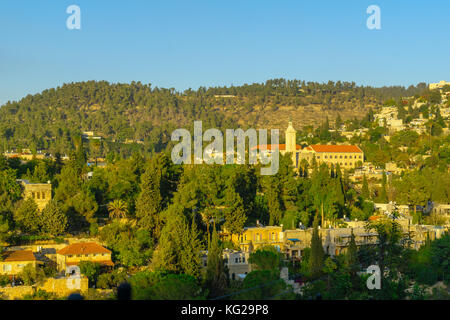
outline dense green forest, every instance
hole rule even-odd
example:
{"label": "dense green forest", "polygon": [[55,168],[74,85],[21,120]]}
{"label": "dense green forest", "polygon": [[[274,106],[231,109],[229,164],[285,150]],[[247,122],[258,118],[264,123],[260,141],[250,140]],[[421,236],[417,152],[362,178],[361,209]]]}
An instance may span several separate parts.
{"label": "dense green forest", "polygon": [[[409,87],[384,87],[378,88],[358,86],[354,83],[342,82],[329,82],[324,84],[294,80],[276,79],[259,84],[225,87],[191,89],[181,92],[170,89],[159,88],[137,82],[129,84],[111,84],[105,81],[94,81],[66,84],[55,89],[49,89],[35,95],[29,95],[17,102],[8,102],[0,108],[0,150],[28,148],[32,150],[44,150],[54,155],[57,153],[68,154],[74,149],[73,139],[81,136],[83,131],[92,131],[106,139],[99,141],[94,141],[88,151],[90,155],[104,155],[112,151],[130,155],[133,151],[138,150],[145,154],[165,149],[170,141],[171,131],[179,127],[191,128],[194,120],[202,120],[204,128],[213,127],[220,129],[242,127],[262,127],[268,128],[286,126],[288,117],[293,118],[297,127],[309,124],[318,125],[325,120],[320,114],[329,115],[333,122],[337,114],[342,115],[343,120],[356,117],[362,118],[368,111],[371,106],[376,106],[390,99],[412,96],[421,92],[427,87],[424,83]],[[142,144],[122,144],[127,140],[142,141]],[[221,97],[233,94],[234,97]]]}

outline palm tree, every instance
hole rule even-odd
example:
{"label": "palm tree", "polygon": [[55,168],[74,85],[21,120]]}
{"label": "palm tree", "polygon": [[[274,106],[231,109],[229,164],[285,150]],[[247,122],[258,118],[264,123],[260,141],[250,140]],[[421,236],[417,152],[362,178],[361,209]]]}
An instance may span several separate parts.
{"label": "palm tree", "polygon": [[108,208],[110,218],[112,219],[117,218],[125,218],[128,213],[128,207],[126,202],[120,199],[116,199],[108,204],[107,208]]}

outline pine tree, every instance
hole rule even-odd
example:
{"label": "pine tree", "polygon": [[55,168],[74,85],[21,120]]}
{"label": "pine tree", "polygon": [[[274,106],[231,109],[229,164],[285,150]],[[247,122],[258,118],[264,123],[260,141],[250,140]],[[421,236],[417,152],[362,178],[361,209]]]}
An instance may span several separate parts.
{"label": "pine tree", "polygon": [[242,199],[234,190],[233,186],[229,186],[226,191],[225,200],[228,206],[225,211],[225,221],[224,226],[227,230],[233,234],[237,234],[241,233],[247,218],[244,207]]}
{"label": "pine tree", "polygon": [[67,217],[59,206],[56,201],[52,200],[46,206],[43,210],[41,214],[42,233],[51,235],[52,236],[56,236],[62,234],[66,229],[68,225],[68,221]]}
{"label": "pine tree", "polygon": [[165,225],[162,229],[161,234],[152,262],[152,268],[155,270],[161,270],[172,271],[198,277],[200,272],[200,253],[202,246],[198,238],[199,234],[197,227],[194,221],[189,225],[186,218],[183,213],[183,207],[176,205],[172,205],[164,212],[166,219]]}
{"label": "pine tree", "polygon": [[181,233],[183,233],[183,222],[184,217],[180,214],[181,208],[176,208],[174,204],[173,206],[169,207],[165,213],[166,217],[164,226],[161,231],[157,246],[154,253],[151,264],[152,269],[156,271],[167,271],[180,272],[181,270],[180,262],[178,254],[179,250],[178,246],[181,241],[178,240]]}
{"label": "pine tree", "polygon": [[17,224],[22,231],[27,233],[34,234],[39,234],[41,227],[41,222],[40,215],[38,210],[38,206],[32,198],[28,198],[22,202],[18,208],[14,213],[14,219]]}
{"label": "pine tree", "polygon": [[136,214],[139,226],[152,232],[152,234],[156,239],[160,234],[161,223],[159,215],[162,210],[162,198],[160,190],[161,180],[160,172],[157,172],[153,167],[149,167],[141,177],[141,182],[140,186],[141,190],[136,202]]}

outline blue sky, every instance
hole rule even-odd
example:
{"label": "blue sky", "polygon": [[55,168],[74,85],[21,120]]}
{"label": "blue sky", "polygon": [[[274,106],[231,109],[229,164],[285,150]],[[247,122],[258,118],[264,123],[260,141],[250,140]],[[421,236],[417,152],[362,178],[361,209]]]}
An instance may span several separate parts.
{"label": "blue sky", "polygon": [[[434,82],[450,79],[450,0],[342,0],[278,1],[230,0],[225,1],[207,0],[154,1],[150,0],[109,1],[101,0],[13,0],[1,0],[0,5],[0,104],[70,82],[90,80],[106,80],[112,82],[130,82],[134,80],[162,87],[173,87],[179,90],[209,86],[262,82],[268,79],[280,77],[322,82],[330,80],[354,81],[358,84],[378,86],[387,85],[408,85],[420,82]],[[67,30],[66,25],[66,8],[73,3],[81,8],[81,30]],[[381,8],[381,30],[370,30],[366,27],[367,7],[374,4]]]}

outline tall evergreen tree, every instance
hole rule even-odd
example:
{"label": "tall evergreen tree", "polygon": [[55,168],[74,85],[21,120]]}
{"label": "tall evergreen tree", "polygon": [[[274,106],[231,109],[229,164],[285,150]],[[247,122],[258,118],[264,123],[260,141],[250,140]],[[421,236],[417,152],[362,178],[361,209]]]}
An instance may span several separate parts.
{"label": "tall evergreen tree", "polygon": [[319,219],[317,214],[316,216],[311,240],[311,252],[309,262],[310,271],[312,276],[316,277],[320,276],[323,266],[324,258],[325,253],[322,244],[322,240],[318,230],[318,223]]}
{"label": "tall evergreen tree", "polygon": [[52,200],[46,206],[42,211],[41,216],[42,233],[47,234],[53,236],[57,236],[63,233],[66,229],[68,225],[68,221],[67,217],[60,207],[56,201]]}
{"label": "tall evergreen tree", "polygon": [[41,223],[40,214],[38,210],[37,204],[35,202],[32,198],[28,198],[23,201],[14,213],[14,219],[16,223],[22,231],[27,233],[34,234],[39,234],[41,227]]}
{"label": "tall evergreen tree", "polygon": [[161,173],[157,171],[154,167],[149,167],[141,177],[141,182],[140,186],[141,190],[136,202],[136,215],[138,219],[138,224],[143,228],[152,232],[152,234],[155,238],[159,237],[161,225],[161,220],[159,215],[162,210],[162,196],[160,191],[161,185]]}
{"label": "tall evergreen tree", "polygon": [[370,193],[368,183],[366,176],[365,174],[363,177],[362,189],[361,190],[362,197],[366,200],[370,199]]}
{"label": "tall evergreen tree", "polygon": [[357,270],[358,258],[357,247],[355,239],[355,236],[352,228],[350,242],[346,256],[346,261],[349,268],[352,273],[356,272]]}
{"label": "tall evergreen tree", "polygon": [[388,202],[387,191],[387,178],[386,173],[387,172],[383,171],[382,180],[382,185],[380,191],[379,197],[379,201],[382,203],[386,203]]}
{"label": "tall evergreen tree", "polygon": [[207,266],[205,278],[205,283],[208,288],[210,292],[210,297],[215,297],[223,295],[226,289],[227,285],[227,277],[225,271],[225,266],[222,254],[222,249],[219,243],[218,235],[215,228],[214,228],[210,245],[208,249]]}
{"label": "tall evergreen tree", "polygon": [[242,232],[245,223],[247,219],[245,212],[243,201],[239,194],[234,191],[234,187],[230,185],[226,190],[225,201],[226,205],[227,203],[227,207],[225,210],[225,220],[224,227],[230,232],[234,234],[238,234]]}

